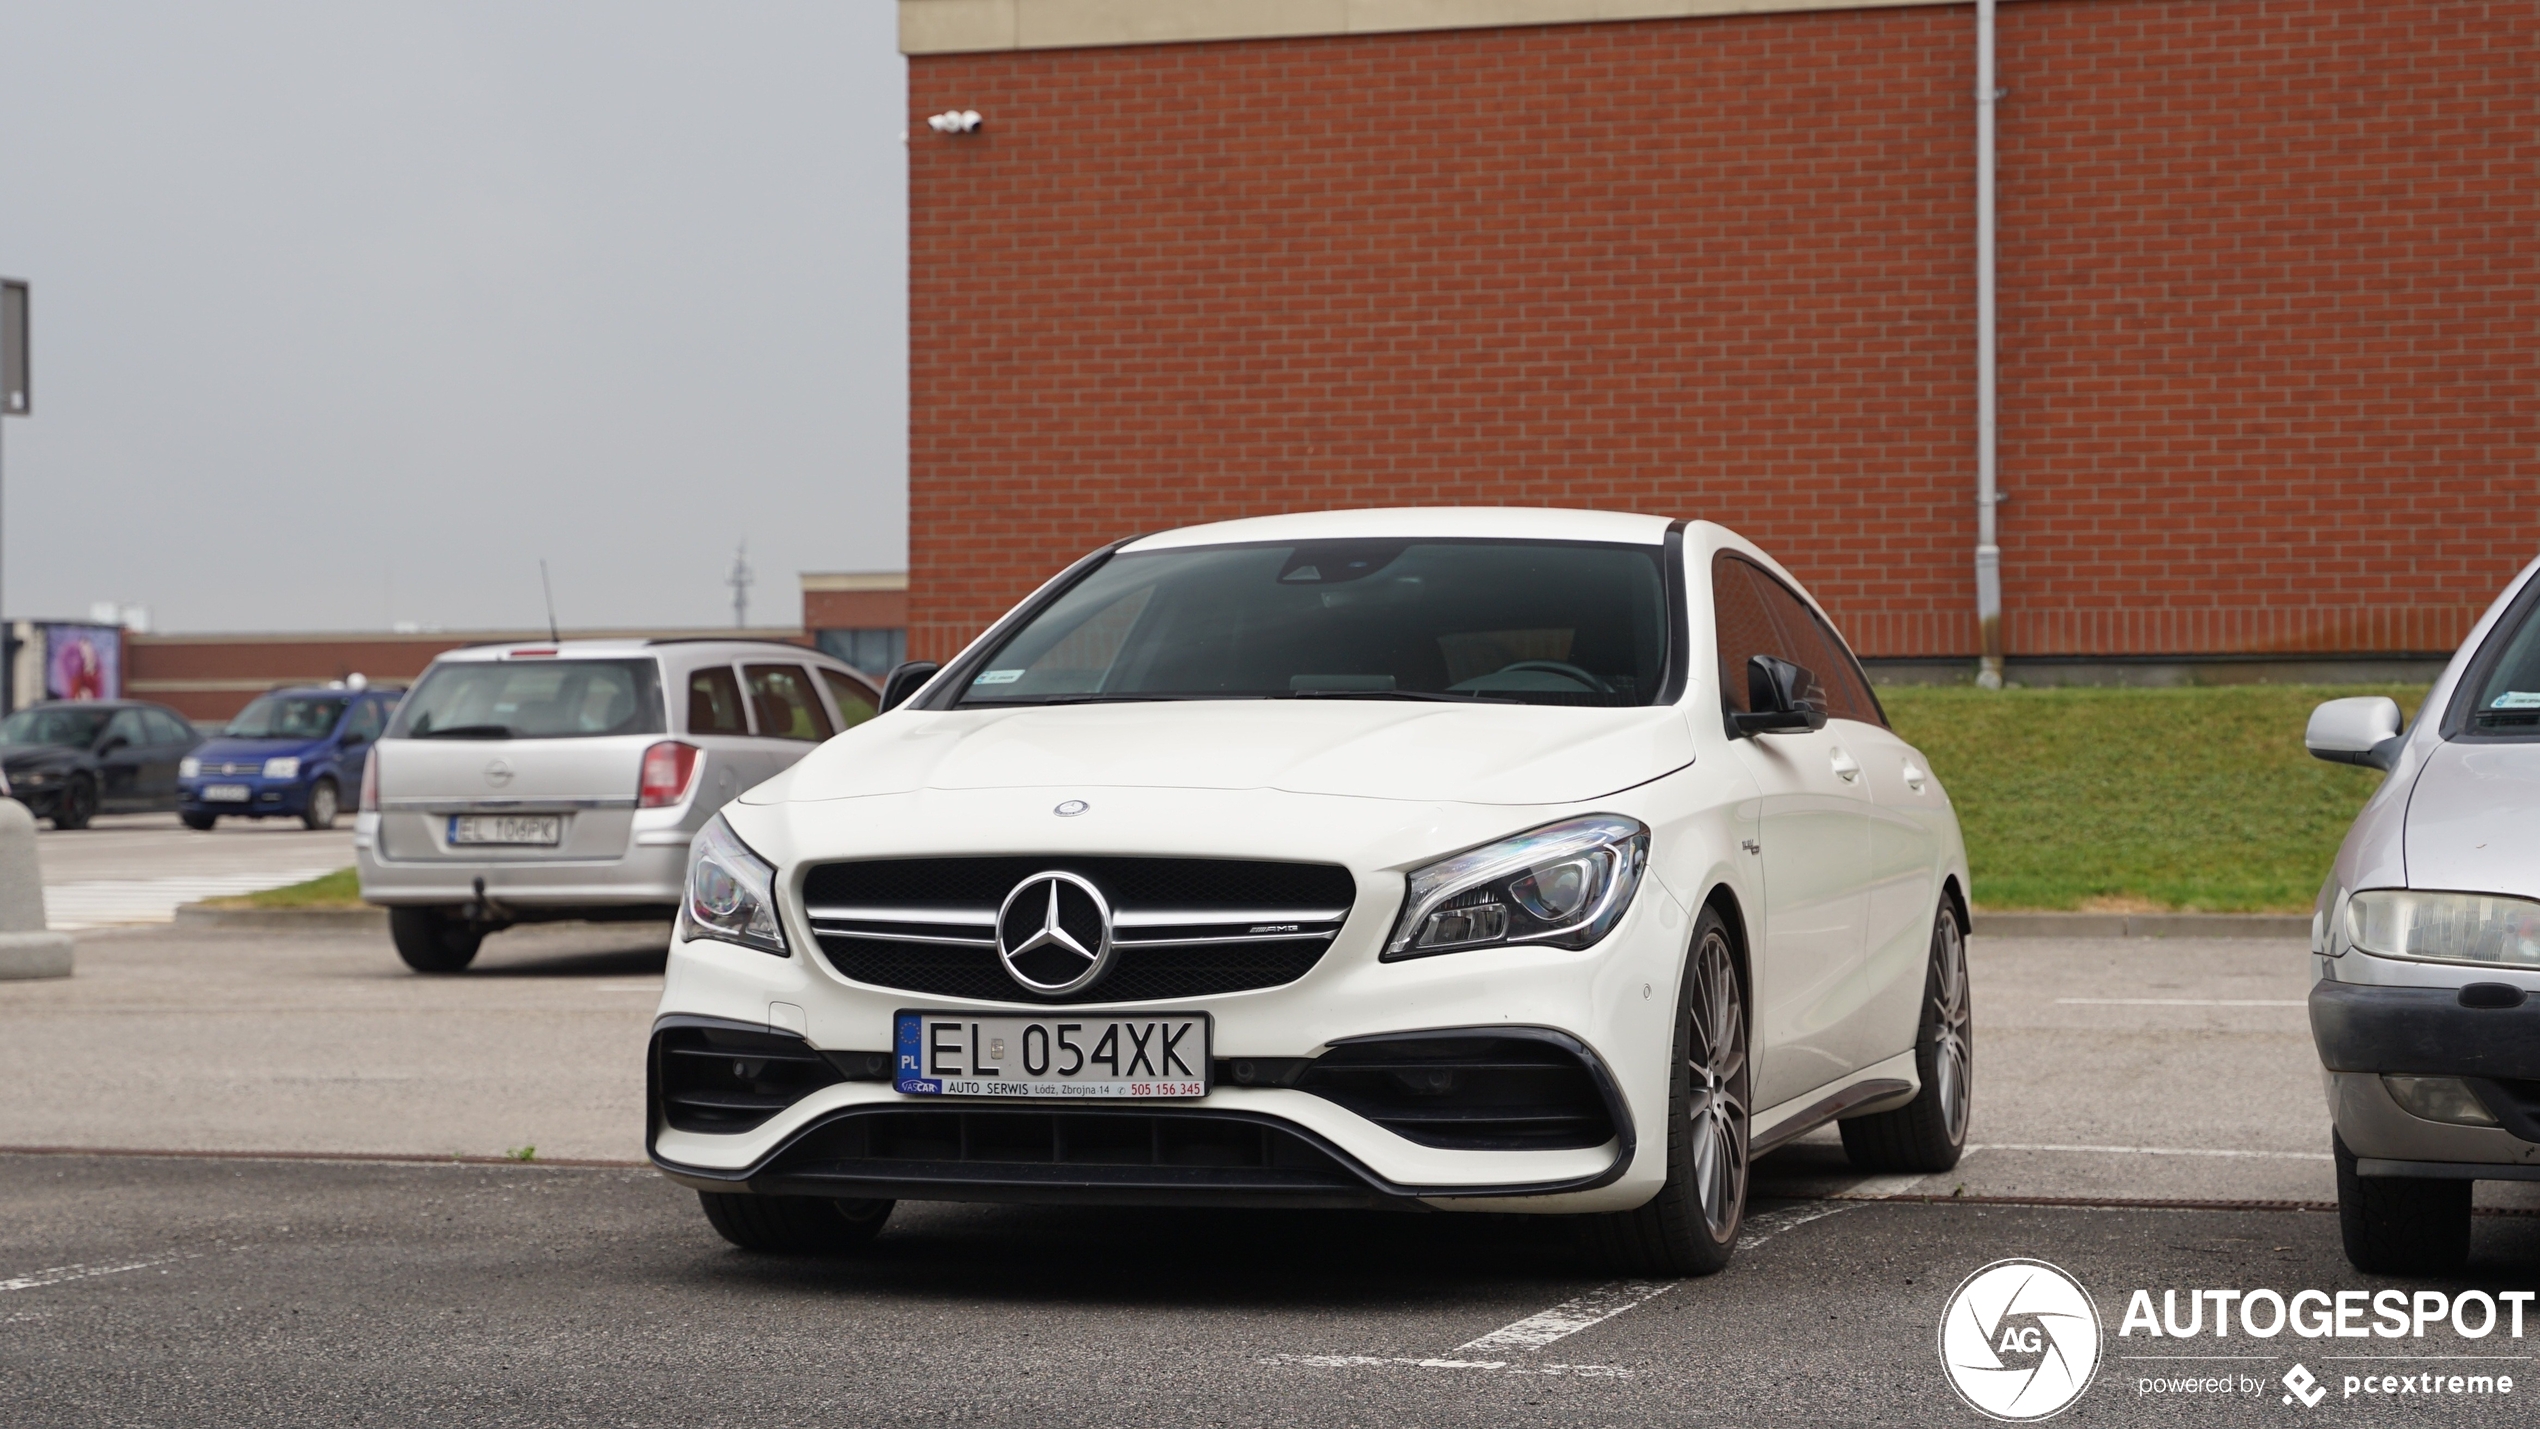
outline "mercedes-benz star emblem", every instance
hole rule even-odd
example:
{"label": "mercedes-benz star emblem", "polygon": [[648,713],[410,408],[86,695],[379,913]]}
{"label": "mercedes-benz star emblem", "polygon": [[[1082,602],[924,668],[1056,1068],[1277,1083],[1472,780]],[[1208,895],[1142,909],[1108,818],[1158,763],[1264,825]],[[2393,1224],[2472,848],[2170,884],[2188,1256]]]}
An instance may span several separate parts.
{"label": "mercedes-benz star emblem", "polygon": [[997,926],[998,955],[1012,978],[1026,989],[1046,995],[1063,995],[1089,986],[1106,970],[1111,952],[1111,910],[1098,889],[1088,880],[1067,871],[1047,871],[1023,880],[1009,893],[999,911]]}
{"label": "mercedes-benz star emblem", "polygon": [[1054,806],[1053,813],[1060,817],[1073,817],[1086,813],[1090,806],[1086,801],[1079,799],[1068,799]]}

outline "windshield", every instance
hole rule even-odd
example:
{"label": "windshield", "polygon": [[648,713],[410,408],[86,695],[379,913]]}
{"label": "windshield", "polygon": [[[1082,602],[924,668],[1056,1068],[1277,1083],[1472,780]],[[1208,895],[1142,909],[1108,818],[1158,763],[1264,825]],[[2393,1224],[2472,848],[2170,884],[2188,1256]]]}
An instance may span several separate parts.
{"label": "windshield", "polygon": [[389,737],[424,738],[557,738],[660,733],[665,727],[656,664],[649,658],[599,660],[555,659],[451,662],[434,666],[401,705]]}
{"label": "windshield", "polygon": [[1642,705],[1655,701],[1666,671],[1668,623],[1660,548],[1551,542],[1391,540],[1216,547],[1115,556],[993,650],[960,699],[965,706],[1188,698],[1391,698],[1598,706]]}
{"label": "windshield", "polygon": [[0,721],[0,743],[86,748],[94,744],[101,730],[114,711],[105,709],[52,707],[21,710]]}
{"label": "windshield", "polygon": [[331,733],[348,702],[345,697],[267,695],[256,698],[223,728],[226,735],[245,738],[321,738]]}
{"label": "windshield", "polygon": [[2478,665],[2473,667],[2469,683],[2477,691],[2468,711],[2469,732],[2528,736],[2540,733],[2540,598],[2525,596],[2492,633]]}

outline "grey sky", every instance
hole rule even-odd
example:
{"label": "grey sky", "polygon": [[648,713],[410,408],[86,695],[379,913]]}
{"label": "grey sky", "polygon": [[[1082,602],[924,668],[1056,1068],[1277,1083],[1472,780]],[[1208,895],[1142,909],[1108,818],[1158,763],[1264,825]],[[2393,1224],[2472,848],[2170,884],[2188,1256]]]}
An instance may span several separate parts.
{"label": "grey sky", "polygon": [[35,416],[6,419],[5,608],[12,617],[84,615],[94,600],[146,603],[169,631],[537,625],[537,558],[548,557],[566,625],[713,624],[731,619],[723,575],[743,535],[759,572],[752,622],[797,619],[797,570],[898,568],[905,551],[904,73],[886,0],[809,3],[152,3],[10,0],[0,10],[0,273],[33,283]]}

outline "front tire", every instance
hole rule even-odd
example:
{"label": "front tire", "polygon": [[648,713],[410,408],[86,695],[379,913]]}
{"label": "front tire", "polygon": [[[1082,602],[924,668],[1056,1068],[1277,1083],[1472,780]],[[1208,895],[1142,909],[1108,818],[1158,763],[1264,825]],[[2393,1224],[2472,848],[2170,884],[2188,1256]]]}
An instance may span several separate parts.
{"label": "front tire", "polygon": [[699,1191],[699,1200],[707,1220],[726,1241],[741,1249],[761,1253],[806,1256],[843,1254],[869,1243],[879,1232],[896,1204],[889,1200],[854,1200]]}
{"label": "front tire", "polygon": [[335,823],[340,809],[340,795],[335,781],[330,778],[321,778],[312,786],[302,818],[303,826],[314,831],[331,829]]}
{"label": "front tire", "polygon": [[98,793],[93,781],[83,775],[74,777],[64,789],[51,820],[56,830],[67,831],[85,829],[96,814],[98,806]]}
{"label": "front tire", "polygon": [[388,910],[391,937],[402,960],[416,972],[440,974],[461,972],[470,964],[482,945],[484,930],[435,907],[398,906]]}
{"label": "front tire", "polygon": [[1749,1027],[1744,976],[1724,919],[1707,907],[1695,923],[1692,947],[1677,1002],[1667,1144],[1668,1179],[1657,1195],[1638,1209],[1596,1217],[1594,1228],[1608,1256],[1629,1273],[1662,1277],[1709,1275],[1726,1267],[1736,1250],[1747,1195],[1750,1123]]}
{"label": "front tire", "polygon": [[180,814],[181,821],[185,827],[197,831],[211,831],[215,826],[219,817],[216,814],[185,812]]}
{"label": "front tire", "polygon": [[2369,1273],[2400,1275],[2440,1275],[2458,1271],[2467,1261],[2471,1237],[2472,1181],[2466,1180],[2361,1176],[2357,1171],[2357,1157],[2334,1130],[2332,1136],[2339,1196],[2339,1219],[2344,1252],[2354,1268]]}
{"label": "front tire", "polygon": [[1920,1090],[1911,1103],[1891,1111],[1845,1119],[1838,1123],[1848,1160],[1861,1171],[1893,1173],[1936,1173],[1954,1168],[1963,1153],[1972,1102],[1972,1040],[1971,1003],[1963,934],[1952,910],[1945,902],[1936,915],[1915,1049]]}

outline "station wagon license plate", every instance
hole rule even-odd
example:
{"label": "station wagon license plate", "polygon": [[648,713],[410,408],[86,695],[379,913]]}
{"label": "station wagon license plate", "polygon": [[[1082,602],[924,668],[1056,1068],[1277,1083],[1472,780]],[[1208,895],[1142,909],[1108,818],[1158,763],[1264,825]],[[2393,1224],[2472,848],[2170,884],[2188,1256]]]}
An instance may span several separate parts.
{"label": "station wagon license plate", "polygon": [[910,1095],[1082,1099],[1198,1098],[1208,1094],[1211,1023],[1205,1012],[1139,1015],[1073,1014],[1044,1017],[981,1016],[962,1013],[902,1011],[895,1014],[895,1086]]}
{"label": "station wagon license plate", "polygon": [[559,815],[453,815],[449,821],[448,842],[452,845],[554,846],[560,843],[563,818]]}
{"label": "station wagon license plate", "polygon": [[233,784],[204,785],[199,794],[204,802],[247,802],[251,798],[248,786]]}

